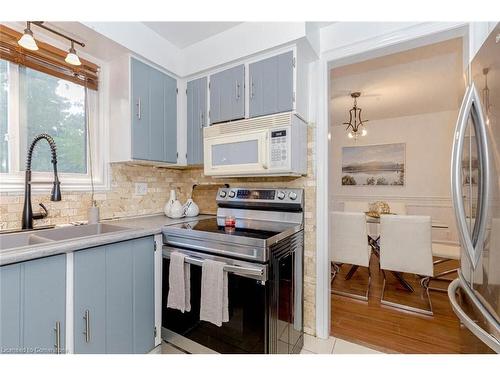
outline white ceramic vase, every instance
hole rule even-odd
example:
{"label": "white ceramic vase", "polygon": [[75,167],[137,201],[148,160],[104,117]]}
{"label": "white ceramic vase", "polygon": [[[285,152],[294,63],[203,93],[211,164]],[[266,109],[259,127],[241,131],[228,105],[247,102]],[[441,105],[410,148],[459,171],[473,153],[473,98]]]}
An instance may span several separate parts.
{"label": "white ceramic vase", "polygon": [[172,204],[169,217],[175,219],[180,218],[184,216],[184,209],[182,205],[179,201],[180,200],[175,200]]}
{"label": "white ceramic vase", "polygon": [[191,198],[187,200],[184,206],[184,212],[185,216],[189,217],[193,217],[198,216],[199,212],[199,207]]}
{"label": "white ceramic vase", "polygon": [[164,207],[164,214],[169,217],[170,217],[172,208],[173,205],[176,200],[176,192],[173,188],[170,192],[170,197]]}

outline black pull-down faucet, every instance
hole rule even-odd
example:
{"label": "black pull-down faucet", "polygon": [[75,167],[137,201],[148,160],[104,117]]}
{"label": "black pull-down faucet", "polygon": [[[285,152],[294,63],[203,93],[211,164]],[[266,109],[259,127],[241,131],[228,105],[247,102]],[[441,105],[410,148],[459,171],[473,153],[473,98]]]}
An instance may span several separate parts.
{"label": "black pull-down faucet", "polygon": [[57,172],[57,162],[56,145],[53,139],[50,135],[44,133],[35,137],[28,150],[27,157],[25,175],[25,186],[24,203],[22,219],[22,229],[33,229],[33,220],[41,219],[46,217],[48,212],[44,205],[40,204],[44,212],[33,214],[31,203],[31,168],[32,154],[35,146],[40,140],[45,139],[48,143],[51,149],[52,160],[51,161],[53,166],[54,176],[53,187],[51,193],[51,201],[61,201],[61,195],[60,184]]}

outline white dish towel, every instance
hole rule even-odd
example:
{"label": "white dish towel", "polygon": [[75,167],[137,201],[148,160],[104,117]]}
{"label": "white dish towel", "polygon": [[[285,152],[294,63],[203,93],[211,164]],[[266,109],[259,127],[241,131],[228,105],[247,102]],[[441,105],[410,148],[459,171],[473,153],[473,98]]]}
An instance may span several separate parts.
{"label": "white dish towel", "polygon": [[188,312],[191,310],[190,299],[190,266],[185,260],[186,255],[178,252],[172,252],[170,256],[169,277],[169,287],[167,307],[180,310],[182,312]]}
{"label": "white dish towel", "polygon": [[200,320],[208,321],[220,327],[223,322],[229,321],[228,302],[228,279],[227,274],[224,270],[225,263],[211,260],[204,260],[202,267],[201,303],[200,312]]}

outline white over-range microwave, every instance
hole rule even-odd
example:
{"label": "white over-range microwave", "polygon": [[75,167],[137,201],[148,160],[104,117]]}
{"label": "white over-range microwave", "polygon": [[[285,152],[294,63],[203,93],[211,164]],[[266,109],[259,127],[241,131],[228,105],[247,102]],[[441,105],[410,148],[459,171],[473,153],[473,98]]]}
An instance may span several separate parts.
{"label": "white over-range microwave", "polygon": [[307,124],[294,113],[289,112],[279,114],[235,121],[211,126],[204,129],[204,174],[210,176],[236,177],[241,176],[298,176],[307,174]]}

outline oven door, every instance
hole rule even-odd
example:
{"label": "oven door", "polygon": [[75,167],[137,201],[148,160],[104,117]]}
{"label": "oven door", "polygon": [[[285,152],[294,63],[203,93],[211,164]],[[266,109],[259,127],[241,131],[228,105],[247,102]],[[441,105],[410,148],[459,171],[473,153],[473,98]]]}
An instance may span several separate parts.
{"label": "oven door", "polygon": [[205,175],[216,176],[222,176],[248,174],[264,174],[268,173],[269,163],[269,130],[261,130],[259,131],[253,131],[237,134],[233,133],[204,139],[204,171]]}
{"label": "oven door", "polygon": [[[178,248],[163,246],[162,337],[168,341],[165,332],[169,335],[176,334],[184,337],[183,342],[185,346],[189,346],[190,341],[208,348],[220,353],[268,353],[267,331],[268,327],[268,307],[267,265],[251,263]],[[229,320],[220,327],[208,322],[200,321],[201,281],[201,265],[204,259],[212,259],[228,263],[228,284]],[[191,264],[190,274],[191,302],[191,311],[183,313],[178,310],[167,308],[167,304],[169,288],[169,276],[170,254],[173,250],[184,253],[189,257],[185,260]],[[182,347],[188,352],[194,352],[189,347]]]}

